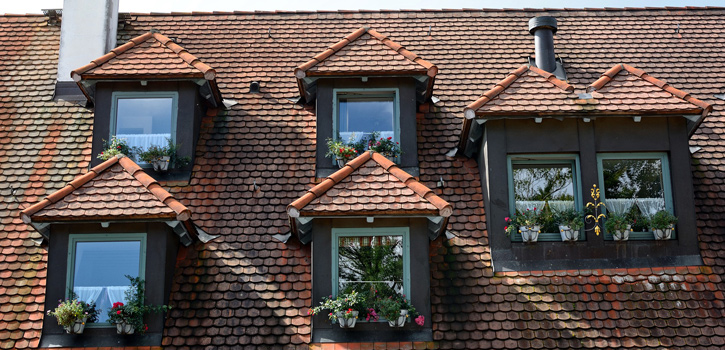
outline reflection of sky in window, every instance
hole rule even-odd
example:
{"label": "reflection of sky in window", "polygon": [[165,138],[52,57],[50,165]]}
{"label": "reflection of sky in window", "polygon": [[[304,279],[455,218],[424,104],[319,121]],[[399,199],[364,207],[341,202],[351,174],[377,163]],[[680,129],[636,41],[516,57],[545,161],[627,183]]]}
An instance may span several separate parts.
{"label": "reflection of sky in window", "polygon": [[664,198],[662,174],[662,167],[660,159],[604,159],[602,162],[604,177],[606,198]]}
{"label": "reflection of sky in window", "polygon": [[[339,250],[349,248],[363,250],[370,250],[377,246],[393,246],[392,253],[379,259],[379,262],[369,262],[368,266],[377,265],[398,265],[402,268],[403,252],[402,243],[403,239],[402,236],[346,236],[338,238]],[[403,291],[402,279],[390,280],[371,280],[364,277],[370,274],[369,271],[360,270],[360,261],[353,261],[348,257],[344,256],[338,252],[338,279],[339,283],[338,287],[340,291],[349,285],[360,285],[367,287],[377,282],[385,284],[391,287],[395,286],[395,291],[402,295]],[[403,274],[402,269],[396,274],[402,278]],[[352,278],[347,279],[342,276],[344,275]]]}
{"label": "reflection of sky in window", "polygon": [[[572,170],[570,165],[531,165],[513,164],[513,176],[515,187],[515,195],[518,200],[556,200],[565,198],[572,199],[574,194],[573,185],[573,177]],[[561,180],[554,182],[555,177]]]}
{"label": "reflection of sky in window", "polygon": [[117,110],[116,115],[117,121],[116,134],[171,134],[172,102],[172,98],[119,98],[117,101]]}
{"label": "reflection of sky in window", "polygon": [[374,131],[382,132],[381,134],[393,136],[394,114],[393,110],[394,106],[393,97],[389,98],[340,98],[338,106],[339,111],[338,126],[341,136],[354,133],[359,137],[363,134],[368,134]]}

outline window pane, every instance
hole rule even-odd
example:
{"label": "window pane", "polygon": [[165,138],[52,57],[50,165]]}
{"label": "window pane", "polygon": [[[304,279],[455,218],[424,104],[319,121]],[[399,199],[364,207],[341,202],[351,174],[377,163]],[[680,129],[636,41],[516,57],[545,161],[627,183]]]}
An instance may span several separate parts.
{"label": "window pane", "polygon": [[76,242],[75,253],[75,260],[73,284],[73,292],[81,299],[88,302],[94,301],[101,311],[98,322],[106,322],[107,318],[106,311],[110,309],[113,302],[124,301],[124,293],[130,284],[125,275],[129,275],[133,277],[138,277],[140,264],[140,241],[117,241],[115,242]]}
{"label": "window pane", "polygon": [[173,99],[169,97],[167,98],[120,98],[117,100],[116,123],[116,136],[120,138],[125,138],[130,146],[135,146],[146,148],[152,145],[166,146],[166,138],[171,138],[172,113],[173,107]]}
{"label": "window pane", "polygon": [[385,138],[390,137],[397,141],[394,131],[394,97],[380,98],[341,97],[338,101],[338,132],[343,141],[348,141],[354,132],[355,137],[353,141],[357,141],[365,135],[368,135],[374,131],[380,132],[380,136]]}
{"label": "window pane", "polygon": [[627,214],[636,206],[642,214],[649,216],[665,208],[665,202],[663,184],[662,159],[602,159],[604,187],[607,209],[619,214]]}
{"label": "window pane", "polygon": [[574,185],[572,165],[570,163],[558,164],[514,164],[512,165],[513,171],[514,194],[516,205],[516,210],[523,210],[536,208],[542,210],[548,201],[550,210],[556,210],[573,209],[575,205],[574,200]]}
{"label": "window pane", "polygon": [[386,296],[395,294],[404,295],[403,276],[403,236],[347,236],[338,238],[338,292],[345,293],[354,290],[361,292],[368,290],[377,290],[379,295]]}

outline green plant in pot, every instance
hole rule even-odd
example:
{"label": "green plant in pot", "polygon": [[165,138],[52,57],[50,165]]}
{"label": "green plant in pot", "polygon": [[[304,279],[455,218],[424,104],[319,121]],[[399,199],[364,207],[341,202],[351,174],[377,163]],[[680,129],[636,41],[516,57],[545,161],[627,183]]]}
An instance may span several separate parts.
{"label": "green plant in pot", "polygon": [[381,154],[391,160],[393,160],[399,156],[402,152],[400,147],[399,142],[393,141],[392,137],[385,138],[380,136],[379,132],[373,132],[368,139],[368,148],[372,150]]}
{"label": "green plant in pot", "polygon": [[167,138],[167,146],[151,145],[145,150],[139,153],[139,158],[144,162],[151,164],[156,172],[165,172],[169,170],[169,167],[174,168],[180,168],[186,166],[190,161],[190,157],[179,157],[178,154],[179,144],[175,144],[170,138]]}
{"label": "green plant in pot", "polygon": [[323,297],[323,301],[316,307],[310,309],[309,314],[314,315],[322,313],[325,310],[329,310],[328,317],[331,321],[337,321],[341,328],[353,328],[357,321],[359,313],[358,309],[363,302],[363,298],[358,292],[354,290],[348,293],[341,293],[334,299],[331,294],[329,297]]}
{"label": "green plant in pot", "polygon": [[58,306],[53,310],[48,310],[47,315],[55,317],[59,325],[63,327],[68,334],[82,334],[87,323],[97,322],[99,310],[96,308],[94,303],[88,303],[78,300],[75,294],[72,299],[67,299],[59,302]]}
{"label": "green plant in pot", "polygon": [[131,283],[131,287],[124,292],[126,303],[119,301],[113,303],[112,307],[108,312],[108,322],[116,325],[118,334],[133,334],[137,331],[144,334],[148,328],[143,319],[146,314],[169,311],[170,307],[165,305],[145,305],[145,293],[144,280],[137,277],[127,276]]}
{"label": "green plant in pot", "polygon": [[[410,301],[404,295],[402,296],[395,295],[384,298],[381,298],[376,301],[376,307],[378,314],[386,319],[391,327],[403,327],[408,318],[417,316],[418,314]],[[416,319],[416,323],[421,324],[423,320],[419,319]]]}
{"label": "green plant in pot", "polygon": [[607,216],[605,220],[604,226],[606,231],[612,235],[615,241],[627,241],[630,233],[632,229],[632,221],[627,215],[623,215],[615,213],[610,211]]}
{"label": "green plant in pot", "polygon": [[559,225],[558,227],[561,235],[562,241],[578,241],[580,231],[584,226],[584,216],[583,212],[578,211],[572,208],[558,212],[556,215],[556,219]]}
{"label": "green plant in pot", "polygon": [[329,137],[326,141],[328,149],[327,153],[324,155],[327,157],[333,157],[336,161],[339,168],[345,167],[345,164],[354,158],[358,155],[358,150],[353,146],[344,142],[338,138],[338,140],[334,140]]}
{"label": "green plant in pot", "polygon": [[97,158],[105,161],[120,154],[122,154],[132,159],[133,159],[138,151],[138,148],[129,146],[125,138],[117,138],[116,136],[112,136],[110,141],[103,139],[103,151],[97,155]]}
{"label": "green plant in pot", "polygon": [[677,217],[665,210],[660,210],[652,216],[649,220],[650,227],[653,233],[656,240],[668,240],[672,238],[672,233],[674,229],[674,226],[678,221]]}
{"label": "green plant in pot", "polygon": [[541,223],[541,212],[535,206],[532,210],[528,208],[524,210],[518,211],[511,217],[506,217],[505,220],[506,223],[505,232],[510,235],[518,231],[521,235],[522,239],[525,243],[530,243],[537,242],[540,231]]}

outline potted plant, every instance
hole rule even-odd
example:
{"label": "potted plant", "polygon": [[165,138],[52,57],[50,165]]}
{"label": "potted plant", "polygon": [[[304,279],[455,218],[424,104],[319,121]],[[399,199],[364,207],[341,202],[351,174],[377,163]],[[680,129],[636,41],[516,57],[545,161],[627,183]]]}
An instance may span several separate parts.
{"label": "potted plant", "polygon": [[67,334],[82,334],[84,330],[86,323],[97,321],[99,310],[95,308],[95,304],[77,300],[74,295],[74,298],[59,302],[58,306],[53,310],[48,310],[47,315],[55,317],[59,325],[64,327]]}
{"label": "potted plant", "polygon": [[347,162],[354,158],[358,154],[355,148],[351,145],[349,145],[344,142],[340,140],[335,141],[330,138],[326,140],[328,151],[325,156],[328,157],[334,157],[339,167],[340,168],[344,167]]}
{"label": "potted plant", "polygon": [[116,325],[118,334],[134,334],[137,330],[143,334],[148,328],[143,321],[144,315],[155,312],[167,312],[171,307],[163,305],[157,306],[144,304],[145,300],[145,295],[144,280],[137,277],[126,276],[131,283],[131,287],[125,291],[125,295],[126,305],[122,302],[114,302],[111,309],[108,312],[108,322]]}
{"label": "potted plant", "polygon": [[606,231],[612,235],[615,241],[627,241],[629,237],[629,234],[632,229],[632,224],[630,220],[626,215],[622,215],[610,212],[606,218],[605,224],[604,224]]}
{"label": "potted plant", "polygon": [[357,309],[363,301],[360,295],[355,290],[348,293],[341,293],[334,299],[331,294],[329,297],[323,297],[323,301],[316,307],[310,309],[309,314],[315,315],[320,313],[325,310],[329,310],[328,316],[331,321],[337,321],[341,328],[353,328],[357,321],[359,313]]}
{"label": "potted plant", "polygon": [[558,226],[561,236],[562,241],[577,241],[579,238],[579,234],[584,225],[584,214],[572,208],[571,209],[567,209],[557,213],[556,218],[559,224]]}
{"label": "potted plant", "polygon": [[677,217],[665,210],[660,210],[651,217],[649,221],[651,229],[653,233],[656,240],[668,240],[672,238],[672,233],[674,229],[674,226],[678,221]]}
{"label": "potted plant", "polygon": [[518,229],[518,231],[521,235],[523,242],[528,243],[532,243],[537,242],[540,231],[541,220],[539,212],[536,207],[532,210],[528,208],[525,210],[517,212],[512,218],[507,217],[505,218],[506,224],[505,230],[509,236]]}
{"label": "potted plant", "polygon": [[[396,295],[378,299],[376,305],[379,314],[385,318],[388,322],[390,327],[403,327],[408,318],[417,316],[417,312],[409,300],[405,298],[405,294],[401,297]],[[420,326],[424,322],[424,318],[418,317],[416,321]]]}
{"label": "potted plant", "polygon": [[401,154],[401,150],[399,142],[393,141],[391,137],[384,138],[379,136],[379,132],[373,132],[369,139],[368,144],[368,148],[372,150],[381,154],[392,161],[393,161]]}
{"label": "potted plant", "polygon": [[112,136],[110,141],[103,139],[103,147],[104,151],[97,155],[97,158],[105,161],[117,155],[122,154],[130,158],[134,158],[136,153],[138,150],[137,148],[129,146],[125,138],[117,138],[116,136]]}
{"label": "potted plant", "polygon": [[179,157],[177,153],[180,146],[181,145],[173,143],[171,139],[167,137],[167,145],[165,146],[152,145],[145,150],[139,153],[139,158],[143,161],[152,165],[155,171],[160,172],[164,172],[168,171],[170,164],[172,168],[180,168],[187,165],[190,161],[190,157]]}

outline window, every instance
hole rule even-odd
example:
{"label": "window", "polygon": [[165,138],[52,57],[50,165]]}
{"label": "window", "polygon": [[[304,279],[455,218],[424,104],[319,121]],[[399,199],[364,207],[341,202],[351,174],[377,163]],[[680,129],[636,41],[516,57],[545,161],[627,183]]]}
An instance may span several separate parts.
{"label": "window", "polygon": [[333,296],[340,292],[361,291],[373,289],[382,295],[395,294],[410,296],[409,231],[407,227],[398,227],[394,228],[387,228],[333,229],[332,273],[333,279]]}
{"label": "window", "polygon": [[[581,210],[582,206],[580,197],[581,191],[579,177],[579,166],[578,155],[517,155],[508,157],[509,175],[509,210],[511,214],[535,208],[542,213],[544,219],[538,241],[561,241],[561,236],[558,229],[558,223],[553,219],[552,214],[557,211],[569,209]],[[511,241],[522,242],[521,233],[512,234]],[[580,240],[585,238],[583,230],[580,234]]]}
{"label": "window", "polygon": [[112,96],[113,101],[110,126],[111,134],[119,138],[125,138],[130,146],[145,149],[152,145],[165,146],[168,138],[175,142],[176,138],[175,132],[176,128],[178,92],[146,92],[142,93],[130,92],[114,92]]}
{"label": "window", "polygon": [[381,137],[391,137],[396,141],[400,142],[399,119],[399,111],[398,90],[380,89],[352,90],[342,89],[335,89],[334,106],[335,111],[333,120],[335,137],[339,137],[344,141],[357,141],[373,132],[379,132]]}
{"label": "window", "polygon": [[[605,202],[607,211],[621,215],[628,215],[634,219],[648,217],[660,210],[673,211],[668,159],[665,153],[636,153],[632,154],[598,154],[599,181],[602,189],[601,198]],[[635,223],[629,239],[655,239],[646,224]],[[612,239],[611,235],[607,233],[605,239]],[[643,223],[645,220],[638,220]]]}
{"label": "window", "polygon": [[95,302],[100,312],[98,321],[96,325],[108,325],[106,312],[110,309],[113,303],[119,301],[124,301],[124,293],[130,285],[126,275],[142,278],[145,270],[146,234],[140,233],[131,233],[129,234],[70,234],[69,239],[69,246],[67,286],[67,297],[71,297],[71,290],[79,299],[89,302]]}

